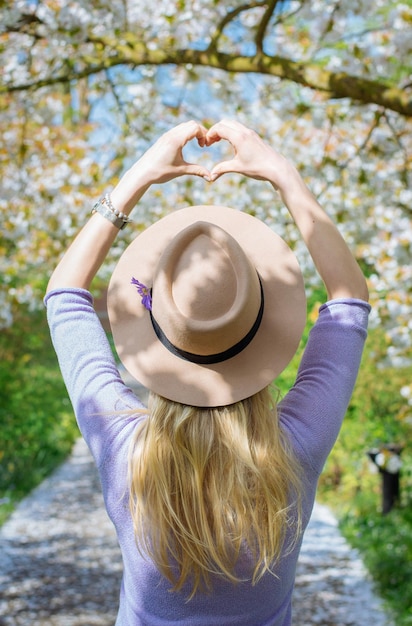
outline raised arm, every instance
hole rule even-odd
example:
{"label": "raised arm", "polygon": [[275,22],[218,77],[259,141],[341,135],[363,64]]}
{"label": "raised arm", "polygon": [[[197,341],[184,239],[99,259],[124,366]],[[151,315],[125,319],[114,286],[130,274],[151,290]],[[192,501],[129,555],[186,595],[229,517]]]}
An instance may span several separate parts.
{"label": "raised arm", "polygon": [[[210,174],[206,168],[185,162],[181,151],[190,140],[196,139],[201,147],[205,145],[206,128],[191,120],[177,126],[160,137],[156,142],[124,175],[111,193],[111,201],[114,208],[127,217],[138,201],[152,184],[166,182],[176,177],[187,174],[199,176],[209,180]],[[118,233],[119,228],[96,211],[79,233],[57,266],[50,279],[47,291],[62,287],[75,287],[89,289],[91,282],[104,260]]]}
{"label": "raised arm", "polygon": [[310,253],[327,290],[329,299],[350,297],[368,300],[368,291],[365,279],[357,263],[343,238],[333,223],[308,189],[295,167],[284,157],[268,145],[252,130],[235,121],[228,120],[217,123],[207,132],[207,144],[210,145],[222,139],[229,141],[232,145],[235,153],[233,159],[218,164],[211,172],[213,180],[228,172],[237,172],[256,179],[269,181],[279,193],[295,222]]}

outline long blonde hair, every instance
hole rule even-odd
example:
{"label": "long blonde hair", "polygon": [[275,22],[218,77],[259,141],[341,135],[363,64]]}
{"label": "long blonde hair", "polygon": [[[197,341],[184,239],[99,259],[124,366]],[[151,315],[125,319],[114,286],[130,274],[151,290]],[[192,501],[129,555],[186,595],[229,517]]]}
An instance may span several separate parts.
{"label": "long blonde hair", "polygon": [[129,462],[130,492],[130,507],[138,548],[151,557],[160,571],[172,584],[175,591],[179,591],[187,580],[192,583],[191,598],[198,589],[203,590],[211,587],[211,574],[218,574],[235,583],[241,580],[234,569],[239,556],[245,548],[250,552],[254,565],[250,574],[254,583],[277,562],[284,548],[287,532],[293,544],[301,533],[300,478],[299,466],[279,424],[276,407],[268,387],[249,398],[228,406],[213,408],[201,408],[175,403],[152,393],[149,402],[149,415],[135,435],[131,446]]}

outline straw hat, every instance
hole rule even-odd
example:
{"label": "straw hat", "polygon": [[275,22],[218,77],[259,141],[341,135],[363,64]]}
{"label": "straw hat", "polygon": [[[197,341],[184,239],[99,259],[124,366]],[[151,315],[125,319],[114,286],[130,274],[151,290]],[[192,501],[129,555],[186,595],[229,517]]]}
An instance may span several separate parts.
{"label": "straw hat", "polygon": [[120,258],[110,281],[108,296],[108,311],[115,344],[119,357],[129,372],[147,388],[169,399],[194,406],[221,406],[241,400],[261,390],[280,374],[296,352],[306,320],[306,302],[302,276],[295,256],[282,239],[261,221],[237,210],[216,206],[196,206],[175,211],[148,228],[131,243]]}

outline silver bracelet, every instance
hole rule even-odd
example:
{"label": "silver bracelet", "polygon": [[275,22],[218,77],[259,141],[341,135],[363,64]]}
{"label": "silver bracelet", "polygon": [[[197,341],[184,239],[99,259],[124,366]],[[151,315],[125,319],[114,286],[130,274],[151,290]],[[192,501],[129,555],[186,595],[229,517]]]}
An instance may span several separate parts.
{"label": "silver bracelet", "polygon": [[124,228],[126,224],[132,221],[127,215],[115,209],[111,201],[109,193],[107,193],[96,202],[92,209],[92,214],[97,212],[116,226],[120,230]]}

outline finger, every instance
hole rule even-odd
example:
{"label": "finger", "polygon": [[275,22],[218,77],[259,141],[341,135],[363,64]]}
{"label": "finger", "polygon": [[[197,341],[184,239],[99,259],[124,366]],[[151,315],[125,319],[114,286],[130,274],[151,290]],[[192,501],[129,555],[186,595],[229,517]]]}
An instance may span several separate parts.
{"label": "finger", "polygon": [[239,134],[248,129],[241,124],[233,120],[222,120],[214,125],[208,130],[206,135],[207,145],[211,145],[213,143],[222,139],[226,140],[233,144],[239,136]]}
{"label": "finger", "polygon": [[182,147],[184,147],[190,140],[196,139],[201,147],[205,146],[207,129],[199,123],[192,120],[182,124],[175,128],[181,129],[183,142]]}
{"label": "finger", "polygon": [[211,180],[215,180],[224,174],[232,172],[233,173],[240,173],[239,165],[236,159],[231,159],[229,160],[220,162],[213,167],[210,173],[211,177]]}
{"label": "finger", "polygon": [[206,140],[207,130],[204,126],[200,126],[196,135],[196,138],[200,147],[205,147],[206,145]]}
{"label": "finger", "polygon": [[219,142],[222,138],[215,127],[211,127],[207,132],[205,138],[206,144],[208,147],[215,143]]}
{"label": "finger", "polygon": [[207,146],[211,146],[213,144],[221,141],[222,139],[226,139],[226,137],[224,137],[224,129],[222,132],[220,124],[216,124],[216,125],[212,127],[207,131],[206,138],[206,142]]}
{"label": "finger", "polygon": [[206,137],[207,145],[211,145],[214,143],[221,141],[221,139],[226,139],[227,130],[225,133],[225,127],[227,124],[227,120],[221,120],[212,126],[207,132]]}
{"label": "finger", "polygon": [[194,164],[185,162],[182,168],[182,175],[188,175],[200,177],[208,181],[212,180],[212,176],[210,171],[205,167],[198,164]]}

